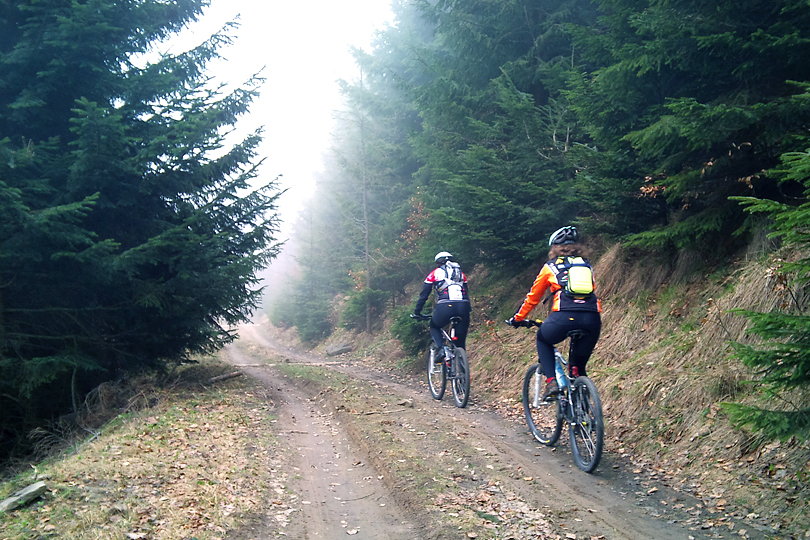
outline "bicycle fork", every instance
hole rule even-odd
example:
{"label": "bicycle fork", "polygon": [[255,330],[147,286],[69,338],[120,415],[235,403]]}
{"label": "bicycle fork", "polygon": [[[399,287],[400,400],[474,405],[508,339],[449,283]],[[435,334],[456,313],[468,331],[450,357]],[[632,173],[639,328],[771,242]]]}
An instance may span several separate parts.
{"label": "bicycle fork", "polygon": [[578,429],[590,453],[593,453],[593,449],[595,445],[592,436],[592,424],[589,412],[587,393],[586,389],[581,387],[573,389],[570,393],[569,405],[570,415],[570,424],[574,429]]}
{"label": "bicycle fork", "polygon": [[542,379],[545,377],[542,377],[542,371],[539,363],[536,368],[536,372],[533,381],[533,388],[531,394],[532,398],[532,402],[531,406],[534,408],[537,408],[546,403],[542,399]]}

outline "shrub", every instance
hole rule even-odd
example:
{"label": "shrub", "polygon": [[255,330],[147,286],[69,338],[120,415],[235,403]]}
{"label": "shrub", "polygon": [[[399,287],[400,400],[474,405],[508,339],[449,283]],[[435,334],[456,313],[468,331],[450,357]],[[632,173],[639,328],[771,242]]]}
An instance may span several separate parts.
{"label": "shrub", "polygon": [[386,291],[371,289],[353,290],[350,294],[349,294],[341,314],[341,325],[346,328],[351,329],[365,329],[366,325],[366,310],[370,309],[373,322],[383,314],[385,307],[385,302],[389,295]]}
{"label": "shrub", "polygon": [[426,348],[429,342],[429,333],[425,322],[410,318],[410,310],[405,310],[396,314],[394,321],[391,327],[391,333],[401,344],[404,351],[409,355],[413,356],[417,355]]}

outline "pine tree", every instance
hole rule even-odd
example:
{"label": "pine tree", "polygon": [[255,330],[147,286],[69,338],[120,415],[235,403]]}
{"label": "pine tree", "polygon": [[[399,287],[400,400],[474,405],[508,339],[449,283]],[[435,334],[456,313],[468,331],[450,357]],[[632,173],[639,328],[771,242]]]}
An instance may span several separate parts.
{"label": "pine tree", "polygon": [[767,437],[784,439],[794,436],[807,440],[810,436],[810,406],[807,402],[807,390],[810,385],[810,317],[805,292],[810,279],[810,200],[810,149],[802,152],[787,153],[782,158],[782,166],[773,173],[783,182],[799,182],[805,187],[804,200],[796,206],[773,200],[750,198],[736,198],[751,213],[763,213],[772,217],[774,225],[772,236],[782,240],[785,248],[794,250],[800,255],[797,260],[783,264],[779,269],[780,283],[784,286],[798,289],[801,293],[794,296],[792,304],[779,310],[768,313],[741,311],[750,321],[749,332],[762,338],[764,345],[756,346],[739,343],[733,344],[738,357],[761,377],[757,381],[770,404],[766,407],[737,404],[725,404],[736,425],[752,427]]}
{"label": "pine tree", "polygon": [[545,254],[546,247],[539,232],[557,229],[561,220],[572,223],[589,211],[588,193],[580,188],[574,149],[582,133],[562,91],[570,73],[571,41],[562,28],[574,21],[584,24],[594,13],[590,2],[488,2],[445,2],[420,4],[424,20],[435,21],[433,32],[419,50],[419,59],[426,68],[410,89],[423,122],[421,130],[412,138],[417,156],[424,164],[415,180],[423,185],[424,201],[432,216],[431,231],[441,245],[458,243],[471,260],[497,264],[533,261]]}
{"label": "pine tree", "polygon": [[228,41],[229,26],[186,53],[145,61],[154,46],[196,19],[208,3],[203,0],[125,2],[45,0],[31,3],[4,3],[0,14],[0,252],[0,424],[11,430],[38,416],[61,413],[92,386],[122,370],[133,370],[181,359],[194,353],[214,350],[235,337],[233,325],[245,320],[260,299],[256,274],[276,253],[276,186],[270,181],[255,189],[259,163],[256,154],[260,131],[227,148],[225,137],[256,95],[259,77],[232,91],[212,85],[204,70]]}
{"label": "pine tree", "polygon": [[640,198],[654,196],[666,203],[665,212],[655,212],[627,232],[641,232],[632,243],[650,247],[688,247],[721,238],[727,248],[744,219],[739,206],[728,201],[728,196],[778,197],[778,183],[764,172],[774,167],[782,153],[799,150],[810,112],[795,81],[808,81],[810,69],[804,59],[810,37],[810,8],[805,1],[785,0],[770,2],[724,2],[600,0],[602,16],[597,25],[584,26],[574,30],[580,73],[569,93],[579,116],[601,152],[611,154],[612,169],[601,171],[606,176],[625,179],[626,191]]}

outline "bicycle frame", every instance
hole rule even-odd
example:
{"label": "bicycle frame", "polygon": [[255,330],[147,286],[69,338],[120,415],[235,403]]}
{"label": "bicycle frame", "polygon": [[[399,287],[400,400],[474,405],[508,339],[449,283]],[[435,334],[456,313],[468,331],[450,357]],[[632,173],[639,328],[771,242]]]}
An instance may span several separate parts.
{"label": "bicycle frame", "polygon": [[[442,347],[444,354],[444,361],[437,364],[434,359],[435,343],[431,343],[427,360],[427,370],[428,384],[434,399],[441,400],[444,394],[446,385],[449,381],[456,406],[462,408],[466,406],[469,399],[469,389],[470,383],[469,366],[465,349],[456,346],[456,326],[462,319],[457,316],[452,316],[447,326],[440,328],[442,339]],[[426,321],[429,317],[422,317]]]}
{"label": "bicycle frame", "polygon": [[446,330],[445,328],[441,328],[442,334],[446,342],[455,346],[456,337],[455,332],[456,325],[461,322],[461,318],[457,316],[452,316]]}
{"label": "bicycle frame", "polygon": [[[555,365],[555,375],[560,392],[568,395],[570,390],[573,386],[573,380],[568,373],[568,361],[555,345],[554,349]],[[534,393],[535,399],[534,407],[540,404],[536,401],[541,393],[540,388],[541,382],[539,376],[535,381],[536,388]],[[569,337],[572,345],[582,334],[581,331],[573,331],[569,333]],[[530,321],[532,325],[540,327],[538,321]]]}
{"label": "bicycle frame", "polygon": [[[525,417],[530,430],[537,441],[548,446],[553,446],[560,437],[562,425],[568,424],[569,439],[575,464],[583,471],[589,473],[595,470],[600,460],[604,441],[604,426],[601,403],[596,387],[588,377],[583,375],[573,377],[568,374],[568,359],[554,346],[554,369],[559,391],[555,397],[543,399],[542,387],[545,378],[540,363],[530,365],[524,376],[522,395]],[[567,334],[572,344],[583,335],[583,331],[575,330]],[[527,321],[522,327],[540,326],[540,321]]]}
{"label": "bicycle frame", "polygon": [[572,393],[574,379],[569,376],[567,368],[568,366],[568,360],[554,347],[555,363],[555,373],[560,393],[558,398],[563,405],[562,410],[564,417],[569,424],[576,422],[573,416],[573,412],[574,403],[576,399]]}
{"label": "bicycle frame", "polygon": [[445,358],[445,364],[448,369],[448,378],[450,379],[457,378],[456,367],[454,362],[452,362],[456,355],[455,351],[456,347],[455,342],[456,339],[455,332],[456,325],[461,319],[455,316],[450,319],[447,329],[441,327],[441,332],[444,338]]}
{"label": "bicycle frame", "polygon": [[[573,379],[568,375],[567,370],[568,360],[554,347],[555,363],[555,373],[561,396],[565,396],[565,399],[568,406],[564,407],[563,411],[566,416],[567,421],[572,421],[570,414],[572,407],[572,399],[570,389],[573,388]],[[535,407],[541,406],[542,384],[542,378],[537,376],[534,380],[533,405]],[[537,370],[541,369],[538,363]]]}

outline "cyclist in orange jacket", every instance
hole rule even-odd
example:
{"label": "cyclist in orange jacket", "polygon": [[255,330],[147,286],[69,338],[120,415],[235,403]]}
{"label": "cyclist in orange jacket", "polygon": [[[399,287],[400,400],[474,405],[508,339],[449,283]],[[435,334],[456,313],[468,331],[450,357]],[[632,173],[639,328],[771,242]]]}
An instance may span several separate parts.
{"label": "cyclist in orange jacket", "polygon": [[576,228],[572,226],[566,226],[552,233],[549,239],[549,249],[548,260],[543,266],[519,309],[508,322],[514,326],[523,321],[540,302],[547,291],[551,294],[552,303],[549,314],[536,333],[536,342],[539,359],[546,381],[543,399],[556,395],[559,391],[555,375],[554,345],[566,339],[568,332],[575,330],[583,330],[587,333],[573,344],[569,356],[569,364],[572,376],[586,376],[586,365],[598,340],[601,328],[601,304],[595,293],[577,296],[567,294],[560,282],[568,278],[568,265],[571,257],[582,257],[583,246]]}

